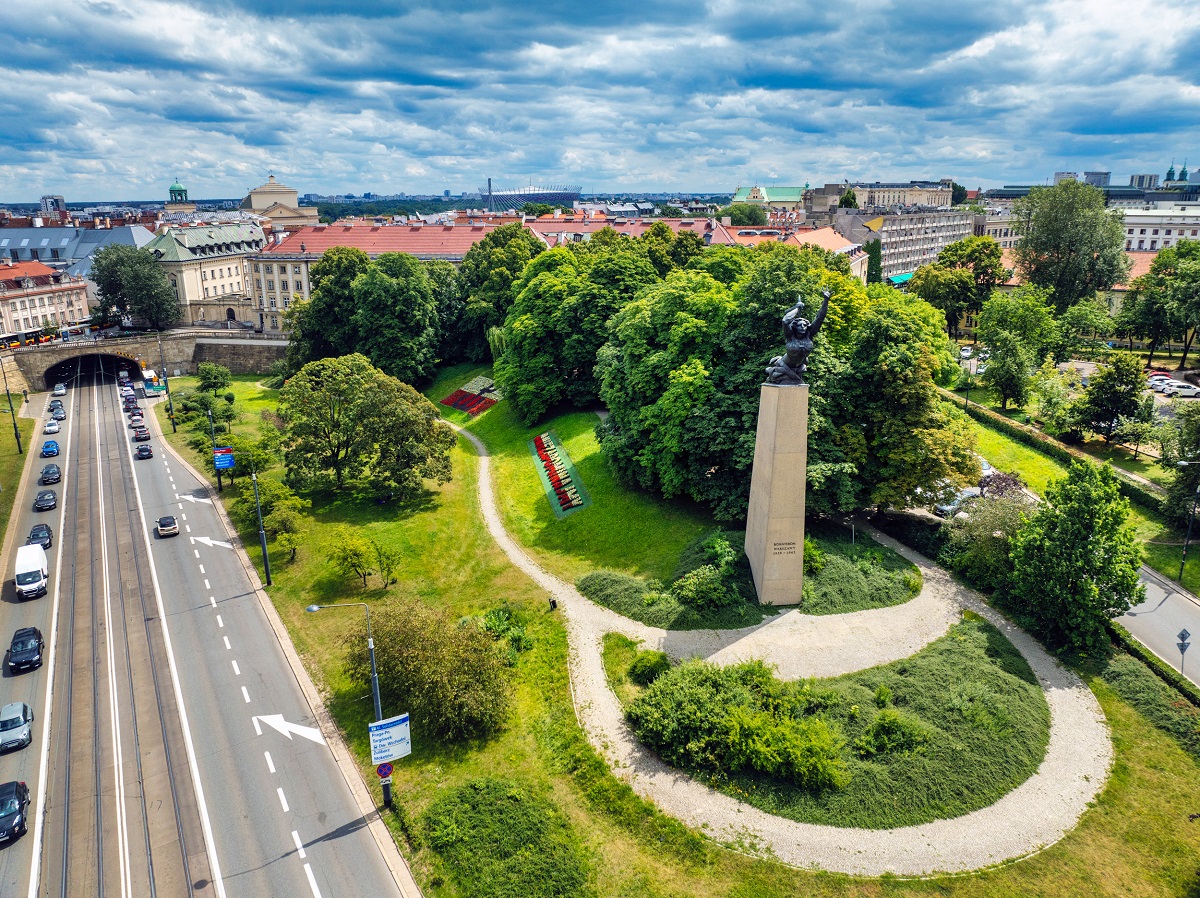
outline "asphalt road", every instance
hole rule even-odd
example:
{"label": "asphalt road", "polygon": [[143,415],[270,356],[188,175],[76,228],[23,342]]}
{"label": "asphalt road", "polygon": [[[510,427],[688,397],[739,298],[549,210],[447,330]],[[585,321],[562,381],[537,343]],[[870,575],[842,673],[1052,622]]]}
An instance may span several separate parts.
{"label": "asphalt road", "polygon": [[[32,512],[32,499],[43,459],[31,459],[11,522],[0,614],[0,639],[19,626],[38,625],[47,636],[47,664],[32,672],[4,676],[0,700],[28,702],[36,714],[33,744],[0,758],[0,781],[23,780],[31,787],[31,833],[0,847],[0,895],[119,895],[272,896],[399,895],[399,890],[323,738],[246,572],[204,487],[153,438],[154,459],[135,461],[127,422],[122,414],[110,360],[104,377],[83,373],[65,398],[69,416],[58,439],[64,476],[55,512]],[[17,603],[11,582],[12,557],[33,523],[48,519],[55,532],[48,597]],[[166,513],[179,518],[180,536],[156,537],[153,522]],[[29,452],[38,452],[44,438],[39,434]]]}
{"label": "asphalt road", "polygon": [[1186,629],[1191,635],[1190,643],[1200,642],[1200,605],[1191,597],[1177,591],[1169,580],[1143,568],[1142,580],[1146,588],[1146,601],[1133,608],[1116,620],[1124,626],[1144,645],[1200,686],[1200,653],[1179,652],[1177,634]]}

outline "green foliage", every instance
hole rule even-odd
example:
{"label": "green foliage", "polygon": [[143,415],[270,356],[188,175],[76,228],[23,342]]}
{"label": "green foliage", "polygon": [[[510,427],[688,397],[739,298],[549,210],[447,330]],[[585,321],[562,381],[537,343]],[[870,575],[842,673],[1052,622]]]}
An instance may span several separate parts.
{"label": "green foliage", "polygon": [[1006,333],[1013,335],[1021,345],[1025,347],[1033,360],[1043,359],[1056,341],[1058,332],[1049,290],[1028,285],[1022,285],[1014,290],[994,293],[982,303],[977,330],[979,340],[990,347]]}
{"label": "green foliage", "polygon": [[580,577],[575,585],[585,597],[626,617],[649,625],[672,630],[716,629],[749,626],[759,622],[765,613],[759,606],[745,601],[711,610],[704,610],[683,604],[671,591],[663,592],[662,585],[654,581],[648,581],[620,572],[601,570]]}
{"label": "green foliage", "polygon": [[456,320],[443,322],[446,329],[442,345],[443,357],[447,360],[481,361],[486,357],[488,349],[486,334],[489,329],[503,324],[514,299],[513,285],[522,276],[527,264],[546,247],[518,222],[492,230],[465,254],[458,275],[459,295],[464,298],[461,313]]}
{"label": "green foliage", "polygon": [[740,595],[731,588],[721,569],[711,564],[705,564],[687,573],[671,586],[671,594],[684,605],[703,611],[717,609],[742,603]]}
{"label": "green foliage", "polygon": [[528,635],[523,619],[512,607],[505,605],[488,610],[481,620],[481,627],[496,640],[507,646],[506,659],[510,666],[515,665],[519,654],[530,650],[533,646],[533,641]]}
{"label": "green foliage", "polygon": [[1009,274],[1002,261],[1002,250],[998,242],[988,237],[977,237],[973,236],[955,242],[945,247],[938,255],[937,264],[949,268],[965,270],[970,274],[974,285],[973,296],[966,302],[966,311],[978,313],[1000,284],[1006,280]]}
{"label": "green foliage", "polygon": [[1131,265],[1124,252],[1125,237],[1122,212],[1118,209],[1107,209],[1104,193],[1094,186],[1068,179],[1051,187],[1034,187],[1027,196],[1015,201],[1013,208],[1014,229],[1021,236],[1014,250],[1018,269],[1025,282],[1051,290],[1059,313],[1124,280]]}
{"label": "green foliage", "polygon": [[1115,689],[1119,696],[1135,708],[1152,723],[1174,738],[1193,758],[1200,762],[1200,708],[1181,698],[1180,694],[1154,675],[1146,665],[1127,654],[1120,652],[1107,659],[1100,671],[1100,677]]}
{"label": "green foliage", "polygon": [[95,283],[103,312],[102,317],[115,318],[125,314],[144,319],[157,331],[180,318],[182,313],[179,297],[154,255],[147,249],[114,243],[103,247],[94,254],[89,279]]}
{"label": "green foliage", "polygon": [[748,226],[761,226],[766,225],[768,220],[766,211],[762,206],[740,203],[735,203],[718,210],[717,215],[718,219],[729,217],[732,225],[737,227]]}
{"label": "green foliage", "polygon": [[1133,416],[1138,412],[1145,385],[1145,380],[1140,360],[1131,354],[1114,353],[1106,364],[1101,364],[1091,377],[1082,397],[1073,407],[1073,412],[1083,425],[1110,441],[1121,418]]}
{"label": "green foliage", "polygon": [[863,756],[870,756],[882,754],[908,754],[922,750],[930,740],[930,734],[921,723],[908,717],[895,709],[883,707],[876,715],[869,727],[854,743],[854,751]]}
{"label": "green foliage", "polygon": [[849,552],[853,555],[828,553],[822,569],[817,573],[805,576],[801,609],[807,614],[845,613],[851,611],[895,605],[911,600],[920,587],[920,578],[915,569],[890,570],[882,565],[882,553],[874,554],[870,551],[857,551],[845,544],[838,548]]}
{"label": "green foliage", "polygon": [[363,589],[367,586],[369,576],[376,572],[373,563],[375,559],[374,545],[359,530],[343,525],[339,530],[331,550],[331,560],[344,576],[361,578]]}
{"label": "green foliage", "polygon": [[867,285],[882,283],[881,243],[879,239],[864,241],[863,248],[868,257],[867,274]]}
{"label": "green foliage", "polygon": [[960,319],[974,301],[976,294],[975,280],[969,270],[930,263],[920,267],[914,272],[908,289],[944,313],[947,332],[951,337],[957,336]]}
{"label": "green foliage", "polygon": [[358,335],[354,320],[357,304],[353,288],[354,279],[371,267],[371,259],[357,247],[335,246],[325,251],[319,260],[310,267],[310,299],[293,302],[283,317],[290,332],[287,359],[289,370],[293,374],[310,362],[355,351]]}
{"label": "green foliage", "polygon": [[1052,646],[1070,646],[1081,651],[1098,651],[1108,642],[1104,624],[1144,598],[1144,589],[1139,582],[1141,551],[1127,522],[1128,502],[1120,497],[1117,481],[1110,468],[1073,462],[1066,477],[1050,484],[1040,506],[1017,533],[1012,545],[1013,574],[1003,600],[1031,622],[1036,632]]}
{"label": "green foliage", "polygon": [[891,704],[893,696],[889,687],[885,684],[881,683],[875,690],[874,700],[876,707],[882,709]]}
{"label": "green foliage", "polygon": [[[264,525],[278,513],[292,513],[301,514],[311,507],[311,501],[300,497],[287,485],[271,476],[259,479],[258,489]],[[230,514],[240,531],[257,530],[257,520],[253,484],[248,478],[243,480],[240,489],[240,500],[230,508]],[[269,532],[279,532],[284,528],[278,527],[267,527]]]}
{"label": "green foliage", "polygon": [[820,574],[825,568],[828,556],[810,536],[806,535],[803,544],[803,576],[810,577]]}
{"label": "green foliage", "polygon": [[383,253],[353,279],[351,286],[355,307],[352,322],[356,337],[353,350],[368,357],[375,366],[404,383],[420,382],[431,376],[439,343],[438,312],[431,282],[424,264],[411,255],[399,253]]}
{"label": "green foliage", "polygon": [[841,196],[838,203],[838,208],[846,208],[855,209],[859,208],[856,194],[852,188],[848,188]]}
{"label": "green foliage", "polygon": [[666,653],[660,651],[644,650],[638,652],[629,667],[627,675],[632,682],[644,687],[648,686],[670,669],[670,661]]}
{"label": "green foliage", "polygon": [[[490,737],[504,725],[512,699],[505,657],[498,651],[493,637],[478,626],[461,626],[445,609],[433,608],[413,599],[397,598],[374,610],[371,618],[382,701],[385,713],[410,712],[415,743],[417,736],[445,741]],[[345,673],[358,687],[370,688],[370,667],[364,625],[349,632],[342,641],[347,650]]]}
{"label": "green foliage", "polygon": [[426,810],[421,819],[426,841],[444,862],[460,894],[480,898],[510,898],[517,895],[532,898],[574,898],[594,895],[584,850],[563,813],[549,799],[537,797],[516,782],[489,778],[470,780],[439,796]]}
{"label": "green foliage", "polygon": [[1017,335],[1007,331],[1001,331],[993,334],[990,344],[992,354],[982,381],[1001,397],[1001,408],[1005,410],[1010,402],[1022,407],[1028,399],[1030,389],[1032,357],[1026,346]]}
{"label": "green foliage", "polygon": [[986,591],[1002,590],[1009,584],[1012,573],[1011,549],[1012,541],[1031,509],[1029,500],[1022,496],[996,496],[986,495],[972,501],[969,516],[951,519],[945,526],[947,538],[943,557],[954,571],[960,574],[974,587]]}
{"label": "green foliage", "polygon": [[232,383],[232,375],[229,369],[223,365],[207,362],[201,362],[197,367],[197,374],[199,382],[198,388],[202,391],[214,394],[229,387]]}

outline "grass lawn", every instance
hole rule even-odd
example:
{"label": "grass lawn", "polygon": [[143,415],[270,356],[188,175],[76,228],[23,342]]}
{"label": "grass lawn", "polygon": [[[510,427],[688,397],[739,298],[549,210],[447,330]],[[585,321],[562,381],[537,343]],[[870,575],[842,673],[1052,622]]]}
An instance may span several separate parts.
{"label": "grass lawn", "polygon": [[1092,456],[1115,466],[1143,477],[1164,488],[1170,484],[1171,474],[1158,463],[1157,459],[1140,452],[1136,461],[1132,450],[1113,444],[1106,444],[1100,439],[1089,439],[1075,447]]}
{"label": "grass lawn", "polygon": [[[6,422],[0,422],[0,534],[6,531],[19,485],[19,481],[28,453],[38,451],[40,432],[43,422],[38,419],[17,417],[16,421],[21,437],[23,453],[17,453],[16,440],[11,431],[11,418]],[[34,474],[41,469],[35,461]]]}

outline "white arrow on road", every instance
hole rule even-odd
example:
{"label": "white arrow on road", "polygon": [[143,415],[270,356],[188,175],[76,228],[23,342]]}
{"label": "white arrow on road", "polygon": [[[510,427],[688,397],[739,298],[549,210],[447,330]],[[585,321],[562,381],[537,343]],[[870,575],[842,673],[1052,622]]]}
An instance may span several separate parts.
{"label": "white arrow on road", "polygon": [[257,733],[261,736],[261,729],[258,722],[261,721],[291,739],[293,733],[316,743],[324,745],[324,739],[319,729],[287,722],[281,714],[271,715],[256,716],[252,718]]}
{"label": "white arrow on road", "polygon": [[176,494],[176,500],[185,500],[194,503],[212,504],[212,499],[200,497],[195,497],[189,494]]}
{"label": "white arrow on road", "polygon": [[189,537],[194,542],[198,542],[210,547],[217,546],[229,549],[233,548],[231,543],[216,540],[206,537]]}

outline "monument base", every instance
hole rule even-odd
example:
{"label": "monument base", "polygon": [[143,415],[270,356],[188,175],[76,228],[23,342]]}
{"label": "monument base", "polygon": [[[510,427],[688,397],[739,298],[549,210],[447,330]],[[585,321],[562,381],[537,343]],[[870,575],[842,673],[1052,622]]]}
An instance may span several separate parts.
{"label": "monument base", "polygon": [[799,604],[802,596],[808,413],[808,385],[763,384],[761,388],[745,546],[760,604],[767,605]]}

